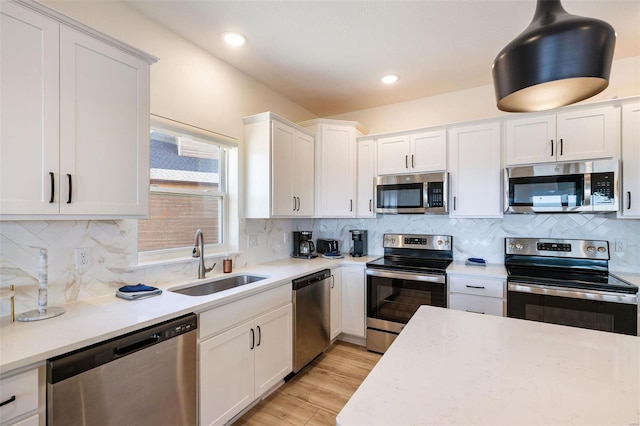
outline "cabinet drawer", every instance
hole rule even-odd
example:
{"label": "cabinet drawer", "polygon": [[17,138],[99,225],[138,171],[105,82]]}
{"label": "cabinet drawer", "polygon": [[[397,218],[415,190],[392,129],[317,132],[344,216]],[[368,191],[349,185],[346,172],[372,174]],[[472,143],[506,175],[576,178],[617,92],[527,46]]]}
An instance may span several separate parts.
{"label": "cabinet drawer", "polygon": [[490,297],[504,297],[504,293],[505,281],[501,279],[480,278],[463,276],[449,276],[450,293],[461,293],[473,295],[478,295]]}
{"label": "cabinet drawer", "polygon": [[232,302],[228,304],[213,308],[207,311],[203,312],[199,315],[199,337],[201,340],[209,336],[216,334],[242,322],[246,321],[268,311],[291,302],[292,292],[291,284],[288,283],[279,287]]}
{"label": "cabinet drawer", "polygon": [[33,410],[38,409],[38,370],[37,368],[9,377],[5,378],[0,381],[0,403],[11,401],[0,407],[0,423],[2,423]]}
{"label": "cabinet drawer", "polygon": [[449,308],[458,310],[499,316],[503,316],[503,299],[499,298],[468,295],[467,294],[451,293],[449,300],[450,304]]}

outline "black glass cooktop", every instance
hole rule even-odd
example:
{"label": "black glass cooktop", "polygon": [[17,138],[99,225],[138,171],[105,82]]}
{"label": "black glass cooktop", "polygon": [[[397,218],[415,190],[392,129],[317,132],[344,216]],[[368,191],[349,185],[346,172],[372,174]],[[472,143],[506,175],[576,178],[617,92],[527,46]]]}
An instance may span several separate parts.
{"label": "black glass cooktop", "polygon": [[445,273],[448,266],[452,261],[449,259],[440,259],[410,257],[392,256],[386,256],[374,260],[366,264],[367,268],[376,269],[384,269],[413,272],[437,274],[441,275]]}
{"label": "black glass cooktop", "polygon": [[550,286],[590,290],[606,291],[633,294],[638,293],[638,287],[606,271],[594,271],[558,269],[541,267],[533,268],[510,266],[507,267],[509,281],[515,281],[530,284],[546,285]]}

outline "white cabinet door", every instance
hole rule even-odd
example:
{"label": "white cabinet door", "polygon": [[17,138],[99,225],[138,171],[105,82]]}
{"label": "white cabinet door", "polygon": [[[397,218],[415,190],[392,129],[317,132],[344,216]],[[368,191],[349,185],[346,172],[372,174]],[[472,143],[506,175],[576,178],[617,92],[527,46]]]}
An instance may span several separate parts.
{"label": "white cabinet door", "polygon": [[292,371],[292,304],[285,306],[270,312],[256,319],[253,329],[255,334],[255,397],[260,396],[270,389]]}
{"label": "white cabinet door", "polygon": [[640,102],[636,103],[623,105],[622,118],[622,177],[621,181],[622,191],[622,203],[621,217],[626,218],[640,218]]}
{"label": "white cabinet door", "polygon": [[575,111],[558,114],[557,119],[557,137],[561,145],[556,153],[558,161],[573,161],[586,159],[605,158],[615,157],[617,153],[616,146],[618,142],[617,129],[619,116],[613,106],[593,109]]}
{"label": "white cabinet door", "polygon": [[300,132],[296,132],[296,142],[294,145],[294,163],[295,171],[293,183],[294,196],[298,198],[296,200],[297,204],[294,216],[311,217],[314,213],[314,137]]}
{"label": "white cabinet door", "polygon": [[291,127],[277,121],[272,121],[272,157],[271,161],[272,167],[272,215],[277,216],[290,216],[294,215],[297,208],[297,201],[294,197],[293,181],[296,171],[295,154],[294,147],[296,143],[296,131]]}
{"label": "white cabinet door", "polygon": [[451,184],[451,208],[449,212],[450,217],[502,217],[502,208],[500,122],[461,127],[452,127],[449,132],[450,154],[449,169]]}
{"label": "white cabinet door", "polygon": [[377,141],[377,170],[379,175],[386,175],[391,174],[406,173],[410,171],[410,164],[411,140],[409,135],[403,135],[399,136],[380,138]]}
{"label": "white cabinet door", "polygon": [[375,217],[375,190],[374,181],[376,174],[376,145],[375,140],[363,140],[357,142],[357,209],[356,213],[358,218],[370,218]]}
{"label": "white cabinet door", "polygon": [[199,351],[200,425],[222,425],[254,400],[254,357],[255,351],[251,349],[255,344],[251,334],[253,322],[246,322],[224,333],[206,340],[199,344]]}
{"label": "white cabinet door", "polygon": [[354,126],[320,124],[321,132],[319,159],[321,167],[319,174],[320,208],[316,215],[320,217],[339,217],[346,218],[355,217],[356,171],[356,132]]}
{"label": "white cabinet door", "polygon": [[58,194],[58,185],[60,180],[58,163],[59,153],[59,24],[7,1],[1,1],[0,6],[0,38],[2,42],[0,57],[0,214],[59,214]]}
{"label": "white cabinet door", "polygon": [[149,67],[146,62],[92,37],[73,29],[62,27],[60,31],[60,170],[62,185],[60,211],[66,214],[124,215],[148,215],[149,173]]}
{"label": "white cabinet door", "polygon": [[413,172],[423,172],[447,170],[446,157],[446,130],[434,131],[410,135],[411,145],[411,154],[409,164]]}
{"label": "white cabinet door", "polygon": [[332,269],[330,297],[330,339],[332,340],[338,337],[342,331],[342,268]]}
{"label": "white cabinet door", "polygon": [[344,266],[342,269],[342,332],[348,334],[361,337],[365,337],[365,301],[366,285],[364,268],[353,266]]}
{"label": "white cabinet door", "polygon": [[61,213],[69,214],[140,215],[148,214],[149,155],[149,67],[146,62],[101,41],[73,29],[61,27],[60,36],[60,135]]}
{"label": "white cabinet door", "polygon": [[507,165],[515,165],[537,163],[552,162],[556,161],[556,153],[558,145],[556,138],[556,115],[546,115],[544,116],[530,117],[526,118],[505,120],[505,138],[506,160]]}

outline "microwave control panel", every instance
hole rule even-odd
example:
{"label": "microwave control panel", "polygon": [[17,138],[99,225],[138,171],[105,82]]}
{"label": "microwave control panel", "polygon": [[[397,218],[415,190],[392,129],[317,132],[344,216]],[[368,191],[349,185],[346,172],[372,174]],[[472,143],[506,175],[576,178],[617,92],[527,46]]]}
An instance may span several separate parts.
{"label": "microwave control panel", "polygon": [[615,188],[614,173],[610,172],[604,173],[591,173],[591,205],[603,205],[614,204]]}
{"label": "microwave control panel", "polygon": [[429,207],[431,208],[438,207],[444,207],[444,182],[428,182],[427,186]]}

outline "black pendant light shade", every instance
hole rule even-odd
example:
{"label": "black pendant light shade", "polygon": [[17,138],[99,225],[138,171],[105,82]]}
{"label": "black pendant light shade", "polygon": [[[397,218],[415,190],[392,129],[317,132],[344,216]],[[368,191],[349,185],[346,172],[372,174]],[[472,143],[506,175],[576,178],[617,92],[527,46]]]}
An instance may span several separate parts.
{"label": "black pendant light shade", "polygon": [[498,109],[510,112],[526,112],[547,110],[574,103],[590,97],[602,91],[608,86],[616,34],[611,25],[601,20],[572,15],[566,12],[558,0],[538,0],[534,18],[528,27],[499,53],[494,62],[492,70]]}

